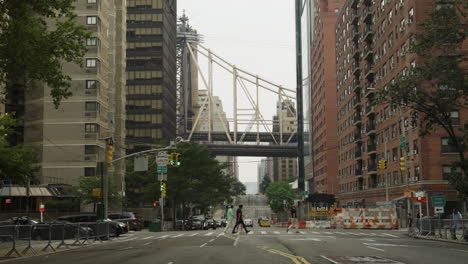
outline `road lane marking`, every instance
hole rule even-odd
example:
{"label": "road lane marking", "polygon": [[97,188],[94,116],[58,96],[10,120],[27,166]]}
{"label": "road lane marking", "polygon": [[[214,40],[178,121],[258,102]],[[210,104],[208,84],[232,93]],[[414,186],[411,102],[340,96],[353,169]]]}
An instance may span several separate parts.
{"label": "road lane marking", "polygon": [[450,250],[455,251],[461,252],[468,253],[468,250],[452,249]]}
{"label": "road lane marking", "polygon": [[247,234],[250,235],[254,234],[254,231],[251,231]]}
{"label": "road lane marking", "polygon": [[233,246],[237,246],[238,242],[240,238],[239,235],[234,242]]}
{"label": "road lane marking", "polygon": [[293,240],[308,241],[314,241],[319,242],[323,241],[317,238],[298,238],[296,239],[290,239],[288,240]]}
{"label": "road lane marking", "polygon": [[320,257],[324,258],[326,260],[331,262],[332,263],[337,264],[339,263],[331,259],[326,257],[326,256],[321,255]]}
{"label": "road lane marking", "polygon": [[125,248],[120,249],[122,250],[126,250],[134,248],[132,247],[127,247]]}
{"label": "road lane marking", "polygon": [[265,231],[261,231],[262,236],[263,235],[266,235],[268,233]]}
{"label": "road lane marking", "polygon": [[375,242],[377,240],[365,238],[363,239],[359,239],[363,241]]}
{"label": "road lane marking", "polygon": [[172,237],[173,238],[175,238],[183,236],[185,234],[181,234],[177,235]]}
{"label": "road lane marking", "polygon": [[280,232],[278,231],[273,231],[274,234],[280,234]]}
{"label": "road lane marking", "polygon": [[380,251],[385,251],[385,250],[373,247],[369,246],[366,247],[368,248]]}
{"label": "road lane marking", "polygon": [[143,240],[148,240],[146,239],[154,238],[154,236],[151,236],[143,238]]}
{"label": "road lane marking", "polygon": [[323,232],[326,234],[334,234],[331,232]]}
{"label": "road lane marking", "polygon": [[216,239],[212,239],[210,240],[208,241],[211,242],[212,242]]}
{"label": "road lane marking", "polygon": [[302,234],[308,234],[306,232],[302,231],[299,232]]}
{"label": "road lane marking", "polygon": [[200,246],[200,247],[204,247],[207,243],[205,243]]}
{"label": "road lane marking", "polygon": [[168,237],[170,235],[165,235],[163,236],[155,238],[157,239],[164,239]]}
{"label": "road lane marking", "polygon": [[214,233],[212,232],[208,232],[210,233],[205,234],[205,236],[210,236]]}
{"label": "road lane marking", "polygon": [[386,233],[383,233],[384,235],[393,237],[397,238],[398,236]]}
{"label": "road lane marking", "polygon": [[278,250],[265,248],[261,248],[271,253],[276,254],[290,258],[294,263],[303,264],[311,264],[306,259],[300,256],[289,254]]}
{"label": "road lane marking", "polygon": [[153,242],[148,242],[144,244],[145,246],[151,244]]}
{"label": "road lane marking", "polygon": [[195,234],[191,234],[190,237],[196,236],[196,235],[200,233],[193,233]]}
{"label": "road lane marking", "polygon": [[410,245],[394,244],[377,243],[363,243],[364,245],[369,246],[373,246],[390,247],[421,247],[419,246]]}
{"label": "road lane marking", "polygon": [[347,233],[343,232],[334,232],[338,234],[347,235]]}
{"label": "road lane marking", "polygon": [[218,237],[222,236],[224,233],[222,233],[224,232],[220,233],[216,236]]}
{"label": "road lane marking", "polygon": [[321,234],[319,232],[311,231],[311,233],[316,234]]}

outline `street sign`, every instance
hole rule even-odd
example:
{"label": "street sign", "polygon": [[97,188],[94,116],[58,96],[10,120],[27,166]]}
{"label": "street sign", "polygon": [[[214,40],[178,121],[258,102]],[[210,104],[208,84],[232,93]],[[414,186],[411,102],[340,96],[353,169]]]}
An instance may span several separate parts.
{"label": "street sign", "polygon": [[444,207],[446,204],[445,196],[441,195],[442,196],[432,196],[432,206],[435,207]]}
{"label": "street sign", "polygon": [[159,174],[165,173],[163,174],[167,173],[167,166],[160,166],[158,165],[157,169],[157,173],[161,173]]}
{"label": "street sign", "polygon": [[161,181],[167,181],[167,174],[165,173],[159,173],[158,176],[158,180]]}
{"label": "street sign", "polygon": [[45,208],[44,204],[40,204],[40,209],[39,210],[41,213],[45,212]]}
{"label": "street sign", "polygon": [[139,157],[135,157],[134,160],[134,172],[147,171],[148,171],[148,159],[146,156],[143,156]]}
{"label": "street sign", "polygon": [[443,214],[444,212],[444,207],[434,207],[434,210],[435,214]]}
{"label": "street sign", "polygon": [[169,159],[168,156],[167,152],[163,151],[159,151],[156,157],[156,162],[158,166],[159,167],[166,166]]}
{"label": "street sign", "polygon": [[100,197],[101,195],[101,188],[93,188],[92,192],[92,196],[95,197]]}
{"label": "street sign", "polygon": [[308,196],[309,194],[309,192],[307,191],[305,191],[303,192],[302,193],[303,196]]}
{"label": "street sign", "polygon": [[400,142],[402,143],[406,143],[406,137],[402,136],[401,138],[400,136]]}

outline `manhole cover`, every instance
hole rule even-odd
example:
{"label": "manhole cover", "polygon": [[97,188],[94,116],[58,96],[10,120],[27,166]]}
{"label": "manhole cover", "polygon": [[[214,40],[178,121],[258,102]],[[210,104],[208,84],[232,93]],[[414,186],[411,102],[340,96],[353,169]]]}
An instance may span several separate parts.
{"label": "manhole cover", "polygon": [[323,256],[321,257],[335,264],[372,264],[376,263],[381,264],[403,264],[403,263],[388,259],[383,258],[376,256]]}

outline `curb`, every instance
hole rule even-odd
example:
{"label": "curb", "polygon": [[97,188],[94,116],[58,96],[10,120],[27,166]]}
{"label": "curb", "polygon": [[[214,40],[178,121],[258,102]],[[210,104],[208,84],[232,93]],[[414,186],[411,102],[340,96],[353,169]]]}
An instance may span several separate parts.
{"label": "curb", "polygon": [[412,238],[426,240],[437,241],[450,243],[457,244],[468,245],[468,242],[462,241],[453,240],[443,239],[427,237],[417,236],[415,236]]}

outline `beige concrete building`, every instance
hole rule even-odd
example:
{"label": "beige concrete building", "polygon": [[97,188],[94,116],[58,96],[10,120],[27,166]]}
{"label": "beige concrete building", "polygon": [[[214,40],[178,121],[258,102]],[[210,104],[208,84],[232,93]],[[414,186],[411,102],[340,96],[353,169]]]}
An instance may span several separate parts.
{"label": "beige concrete building", "polygon": [[[212,101],[213,109],[211,127],[211,132],[225,132],[224,126],[229,130],[229,124],[227,119],[226,114],[223,109],[223,105],[221,100],[218,96],[213,96],[213,103]],[[237,157],[227,156],[217,156],[216,159],[221,163],[228,163],[229,167],[224,171],[228,174],[238,179],[238,168]],[[201,113],[200,118],[195,131],[200,132],[205,132],[209,131],[209,113],[207,110],[209,106],[206,106]],[[196,102],[203,103],[208,95],[208,90],[198,90],[196,94],[198,95]],[[201,106],[197,104],[196,107],[198,107],[195,111],[197,116]],[[224,142],[220,142],[218,143],[224,144]]]}
{"label": "beige concrete building", "polygon": [[[81,177],[93,176],[97,175],[97,163],[106,159],[105,149],[105,141],[101,138],[110,137],[114,138],[114,159],[124,154],[125,120],[125,49],[126,15],[125,0],[77,0],[75,4],[78,23],[84,25],[93,33],[91,38],[86,40],[88,51],[83,59],[84,69],[72,63],[64,64],[64,72],[70,76],[72,80],[71,90],[74,96],[62,101],[58,109],[54,108],[49,88],[39,89],[34,89],[32,93],[26,96],[25,113],[24,143],[38,148],[41,168],[39,174],[39,179],[42,184],[53,183],[63,183],[76,185]],[[118,162],[109,172],[115,176],[117,185],[124,187],[124,162]]]}
{"label": "beige concrete building", "polygon": [[[281,106],[278,102],[277,109],[277,115],[273,117],[275,123],[273,127],[273,132],[280,132],[280,130],[284,133],[294,133],[297,129],[297,119],[295,115],[296,111],[293,101],[288,99],[281,102]],[[282,181],[286,182],[297,177],[297,158],[271,158],[272,162],[269,162],[267,168],[270,179],[274,182]]]}

